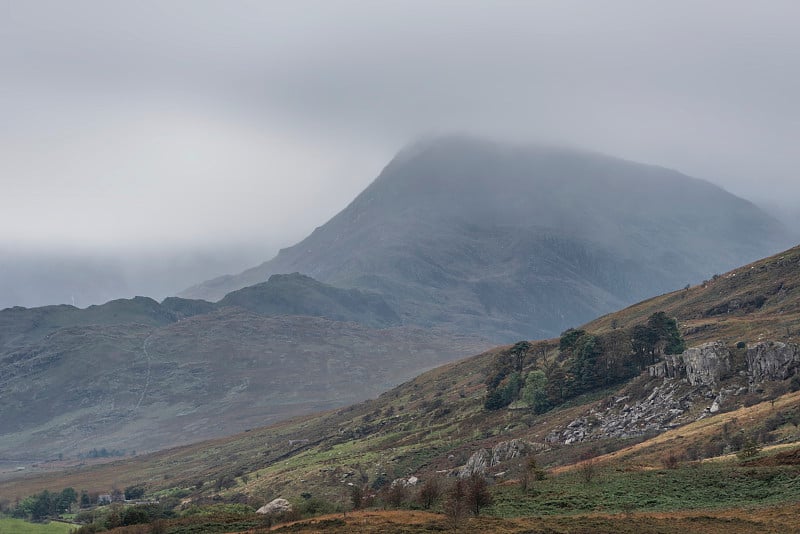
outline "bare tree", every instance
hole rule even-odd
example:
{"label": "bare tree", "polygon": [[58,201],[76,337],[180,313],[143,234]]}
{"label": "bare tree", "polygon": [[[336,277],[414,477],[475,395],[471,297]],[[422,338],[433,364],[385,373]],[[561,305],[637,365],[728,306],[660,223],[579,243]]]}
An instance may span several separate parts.
{"label": "bare tree", "polygon": [[467,486],[466,482],[462,479],[457,479],[448,492],[447,497],[443,505],[443,510],[447,518],[450,525],[453,529],[458,530],[462,523],[468,512],[468,507],[466,502]]}
{"label": "bare tree", "polygon": [[423,483],[418,493],[417,498],[418,503],[425,509],[429,509],[438,501],[441,496],[442,490],[441,483],[439,479],[435,477],[431,477]]}
{"label": "bare tree", "polygon": [[481,508],[491,505],[493,501],[492,495],[489,491],[486,479],[481,474],[473,473],[468,480],[466,491],[466,500],[470,510],[475,516],[479,515]]}

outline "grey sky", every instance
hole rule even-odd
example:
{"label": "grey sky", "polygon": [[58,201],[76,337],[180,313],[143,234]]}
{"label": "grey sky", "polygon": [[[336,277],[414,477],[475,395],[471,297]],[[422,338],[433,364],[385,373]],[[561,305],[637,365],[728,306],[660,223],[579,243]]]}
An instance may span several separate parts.
{"label": "grey sky", "polygon": [[218,2],[0,1],[0,244],[8,249],[135,250],[210,248],[219,242],[251,249],[258,243],[266,260],[277,246],[291,245],[340,209],[371,181],[400,146],[420,135],[455,131],[508,139],[576,145],[643,162],[659,164],[718,183],[736,194],[793,209],[800,199],[796,159],[800,128],[800,3],[794,1],[744,2],[585,1],[473,2],[420,1]]}

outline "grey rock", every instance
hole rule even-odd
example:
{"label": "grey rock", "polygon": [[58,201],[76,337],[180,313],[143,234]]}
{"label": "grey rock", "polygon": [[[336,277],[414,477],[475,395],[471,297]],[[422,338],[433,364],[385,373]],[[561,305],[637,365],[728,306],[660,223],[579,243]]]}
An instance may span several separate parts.
{"label": "grey rock", "polygon": [[800,366],[800,352],[797,345],[786,344],[781,342],[761,342],[747,346],[746,357],[751,389],[762,382],[772,380],[783,380],[798,373]]}
{"label": "grey rock", "polygon": [[686,377],[691,385],[699,385],[714,386],[719,383],[720,379],[731,371],[731,360],[730,351],[724,343],[718,341],[704,344],[687,350],[679,357],[684,361]]}
{"label": "grey rock", "polygon": [[291,503],[285,499],[281,498],[276,498],[260,508],[255,513],[262,514],[275,514],[289,512],[293,509],[292,508]]}

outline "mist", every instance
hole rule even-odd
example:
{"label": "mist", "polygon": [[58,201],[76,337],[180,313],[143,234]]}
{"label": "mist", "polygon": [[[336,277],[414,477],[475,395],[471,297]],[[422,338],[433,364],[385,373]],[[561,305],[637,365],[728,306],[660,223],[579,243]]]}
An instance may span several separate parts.
{"label": "mist", "polygon": [[796,170],[796,141],[800,136],[800,36],[796,30],[800,7],[796,2],[615,2],[375,2],[340,1],[284,3],[225,2],[5,2],[0,23],[0,239],[0,306],[71,302],[81,305],[134,294],[164,296],[217,274],[238,271],[270,258],[278,248],[295,243],[339,211],[374,179],[397,151],[419,137],[455,132],[514,142],[568,145],[674,169],[710,181],[755,202],[797,230],[800,226],[800,182]]}

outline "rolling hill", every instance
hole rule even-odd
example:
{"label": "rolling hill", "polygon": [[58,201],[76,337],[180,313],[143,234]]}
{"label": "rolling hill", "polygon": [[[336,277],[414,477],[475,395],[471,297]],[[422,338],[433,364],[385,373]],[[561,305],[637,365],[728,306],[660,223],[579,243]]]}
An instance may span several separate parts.
{"label": "rolling hill", "polygon": [[776,220],[750,203],[706,182],[666,169],[575,150],[535,146],[518,147],[459,137],[446,137],[413,145],[399,153],[367,188],[342,211],[295,246],[283,250],[273,259],[242,273],[210,280],[180,293],[183,297],[217,300],[233,290],[263,282],[272,274],[299,272],[336,286],[365,289],[380,293],[405,324],[438,325],[502,342],[553,337],[568,327],[656,294],[666,292],[775,252],[789,245],[788,233]]}
{"label": "rolling hill", "polygon": [[219,303],[168,297],[162,304],[148,298],[123,299],[83,309],[63,305],[28,309],[17,307],[0,311],[0,460],[16,462],[92,454],[102,451],[112,455],[149,451],[231,433],[299,414],[323,410],[372,397],[422,371],[488,347],[485,341],[440,330],[397,325],[398,320],[380,296],[353,289],[338,289],[300,275],[273,276],[268,282],[232,293]]}

